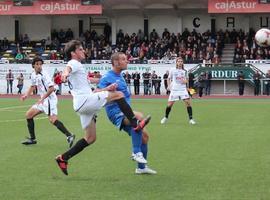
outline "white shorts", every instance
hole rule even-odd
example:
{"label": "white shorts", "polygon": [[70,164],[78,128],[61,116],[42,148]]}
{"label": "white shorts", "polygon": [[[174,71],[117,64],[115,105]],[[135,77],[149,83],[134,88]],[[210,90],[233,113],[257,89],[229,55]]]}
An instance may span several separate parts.
{"label": "white shorts", "polygon": [[168,100],[169,101],[175,101],[180,100],[189,99],[190,97],[187,90],[178,91],[174,90],[173,89],[170,93]]}
{"label": "white shorts", "polygon": [[31,107],[38,110],[44,113],[49,116],[56,115],[58,114],[57,105],[57,99],[55,100],[51,100],[45,99],[43,103],[44,104],[35,104]]}
{"label": "white shorts", "polygon": [[85,129],[91,122],[93,117],[107,102],[107,100],[109,93],[108,91],[103,91],[101,92],[93,93],[83,97],[85,99],[81,106],[76,110],[75,111],[79,114],[82,128]]}

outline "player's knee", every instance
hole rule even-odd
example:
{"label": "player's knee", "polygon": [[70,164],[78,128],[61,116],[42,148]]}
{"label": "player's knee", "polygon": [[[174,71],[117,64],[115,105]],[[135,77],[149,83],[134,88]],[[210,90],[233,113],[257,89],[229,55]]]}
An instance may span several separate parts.
{"label": "player's knee", "polygon": [[135,115],[138,120],[142,120],[143,118],[143,113],[139,112],[135,112]]}
{"label": "player's knee", "polygon": [[118,91],[116,92],[118,97],[121,98],[125,97],[124,96],[124,94],[122,92]]}
{"label": "player's knee", "polygon": [[143,132],[142,138],[142,142],[143,144],[147,144],[149,139],[149,138],[148,134],[144,133]]}
{"label": "player's knee", "polygon": [[96,135],[87,135],[89,136],[85,136],[84,138],[88,144],[91,144],[95,142],[96,140]]}
{"label": "player's knee", "polygon": [[26,119],[30,119],[33,118],[33,114],[32,116],[31,111],[30,113],[29,111],[25,113],[25,117]]}

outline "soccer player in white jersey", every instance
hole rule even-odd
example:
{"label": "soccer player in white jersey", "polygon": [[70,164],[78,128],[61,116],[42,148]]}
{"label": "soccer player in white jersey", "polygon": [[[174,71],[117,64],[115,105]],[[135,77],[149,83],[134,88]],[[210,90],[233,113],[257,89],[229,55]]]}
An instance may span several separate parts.
{"label": "soccer player in white jersey", "polygon": [[187,89],[188,78],[187,77],[187,72],[184,68],[184,63],[182,58],[179,56],[176,60],[176,68],[170,70],[170,71],[168,79],[168,86],[169,84],[168,90],[170,90],[170,93],[167,106],[166,109],[164,118],[161,120],[161,124],[163,124],[167,122],[171,109],[175,102],[175,101],[182,100],[184,101],[187,108],[187,112],[189,117],[189,123],[192,124],[196,124],[196,123],[193,118],[192,113],[191,101],[190,96]]}
{"label": "soccer player in white jersey", "polygon": [[[66,44],[65,48],[65,52],[67,57],[69,61],[62,75],[62,81],[64,82],[68,81],[71,93],[73,97],[73,107],[75,111],[80,117],[81,125],[85,132],[85,136],[78,141],[73,147],[64,153],[56,157],[56,161],[59,167],[65,175],[68,175],[67,167],[68,163],[68,160],[80,152],[89,145],[94,143],[96,139],[96,130],[95,117],[97,112],[107,103],[114,101],[119,107],[122,112],[128,119],[132,127],[135,131],[139,131],[143,129],[150,120],[150,116],[145,118],[140,121],[136,118],[129,104],[125,100],[124,95],[121,91],[116,91],[117,85],[116,83],[111,84],[97,92],[93,93],[90,86],[87,78],[87,74],[81,62],[81,61],[85,59],[85,51],[82,46],[81,42],[77,40],[72,40]],[[145,163],[147,162],[144,158],[141,152],[139,152],[135,160],[140,163]]]}
{"label": "soccer player in white jersey", "polygon": [[54,91],[54,84],[48,74],[42,69],[43,61],[40,57],[35,57],[32,62],[32,67],[35,69],[31,76],[31,85],[26,94],[22,95],[20,99],[23,101],[30,95],[32,94],[36,87],[41,98],[27,111],[26,115],[28,131],[31,136],[21,143],[27,145],[32,145],[37,143],[35,134],[34,121],[34,117],[42,113],[48,114],[49,121],[54,125],[67,137],[67,141],[71,147],[75,138],[75,135],[71,134],[66,128],[61,121],[58,120],[57,113],[57,97]]}

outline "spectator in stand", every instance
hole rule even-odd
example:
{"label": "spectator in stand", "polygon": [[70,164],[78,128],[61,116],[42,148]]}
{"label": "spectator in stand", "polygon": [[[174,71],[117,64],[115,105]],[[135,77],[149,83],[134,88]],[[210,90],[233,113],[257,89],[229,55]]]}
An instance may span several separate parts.
{"label": "spectator in stand", "polygon": [[150,34],[150,41],[151,41],[155,42],[158,38],[159,37],[155,29],[154,28]]}
{"label": "spectator in stand", "polygon": [[71,28],[67,28],[69,29],[67,30],[65,35],[66,41],[72,40],[74,38],[73,31],[72,32]]}
{"label": "spectator in stand", "polygon": [[235,54],[233,62],[236,63],[241,63],[241,61],[242,61],[240,56],[237,52],[237,54]]}
{"label": "spectator in stand", "polygon": [[157,94],[157,85],[158,87],[157,82],[158,77],[155,71],[153,71],[151,75],[151,79],[152,83],[151,90],[152,91],[154,87],[154,91],[151,93],[155,94],[153,93]]}
{"label": "spectator in stand", "polygon": [[10,42],[9,41],[5,36],[4,39],[3,39],[1,47],[4,52],[6,50],[9,49]]}
{"label": "spectator in stand", "polygon": [[257,70],[253,76],[254,86],[254,95],[257,96],[260,94],[260,84],[261,86],[260,82],[261,76],[259,72]]}
{"label": "spectator in stand", "polygon": [[53,29],[52,33],[51,31],[51,37],[53,41],[56,37],[58,40],[58,31],[57,33],[56,29]]}
{"label": "spectator in stand", "polygon": [[30,44],[30,39],[28,35],[29,34],[24,34],[23,39],[22,43],[23,41],[23,46],[29,46]]}
{"label": "spectator in stand", "polygon": [[134,85],[134,93],[135,95],[139,95],[140,91],[140,73],[136,72],[132,75],[132,77]]}
{"label": "spectator in stand", "polygon": [[124,40],[124,35],[121,28],[120,30],[119,28],[119,32],[117,34],[116,38],[116,42],[117,44],[121,44]]}
{"label": "spectator in stand", "polygon": [[52,47],[52,41],[50,37],[47,37],[47,39],[44,39],[44,48],[45,50],[53,48]]}
{"label": "spectator in stand", "polygon": [[18,63],[22,63],[24,59],[24,58],[23,54],[19,48],[18,51],[15,57],[16,62]]}
{"label": "spectator in stand", "polygon": [[9,71],[6,75],[7,87],[7,94],[9,94],[9,90],[12,95],[13,93],[13,87],[14,75],[11,70],[10,68]]}
{"label": "spectator in stand", "polygon": [[138,42],[142,42],[144,39],[144,34],[141,29],[139,29],[137,35]]}
{"label": "spectator in stand", "polygon": [[208,72],[208,70],[205,74],[205,93],[206,97],[208,95],[210,95],[211,91],[211,82],[212,76],[211,72]]}
{"label": "spectator in stand", "polygon": [[205,72],[201,72],[201,73],[198,78],[198,82],[199,94],[200,99],[201,98],[203,94],[203,90],[205,87]]}
{"label": "spectator in stand", "polygon": [[131,76],[127,70],[124,74],[123,72],[123,78],[124,78],[130,93],[131,93]]}
{"label": "spectator in stand", "polygon": [[104,27],[104,31],[103,31],[105,38],[106,42],[109,42],[110,41],[111,31],[111,27],[107,22]]}
{"label": "spectator in stand", "polygon": [[60,44],[59,40],[57,38],[56,36],[52,42],[52,46],[51,44],[52,48],[53,49],[59,50]]}
{"label": "spectator in stand", "polygon": [[150,83],[151,73],[148,72],[150,71],[146,71],[146,72],[142,74],[143,78],[144,91],[144,95],[149,95],[151,94],[150,87],[149,89]]}
{"label": "spectator in stand", "polygon": [[58,60],[57,54],[56,51],[51,51],[50,56],[50,60]]}
{"label": "spectator in stand", "polygon": [[238,75],[237,76],[238,81],[239,93],[240,96],[244,95],[245,81],[245,77],[243,71],[239,71]]}
{"label": "spectator in stand", "polygon": [[59,33],[58,34],[58,38],[60,43],[64,43],[66,40],[65,41],[66,37],[66,34],[63,29],[60,29]]}
{"label": "spectator in stand", "polygon": [[160,95],[161,93],[160,89],[161,87],[161,81],[162,81],[160,76],[159,75],[156,82],[156,86],[157,90],[156,94]]}
{"label": "spectator in stand", "polygon": [[268,70],[266,74],[265,89],[265,93],[268,97],[270,93],[270,70]]}
{"label": "spectator in stand", "polygon": [[20,73],[20,74],[17,78],[18,81],[17,86],[18,90],[18,94],[22,94],[22,91],[24,83],[24,77],[22,73]]}

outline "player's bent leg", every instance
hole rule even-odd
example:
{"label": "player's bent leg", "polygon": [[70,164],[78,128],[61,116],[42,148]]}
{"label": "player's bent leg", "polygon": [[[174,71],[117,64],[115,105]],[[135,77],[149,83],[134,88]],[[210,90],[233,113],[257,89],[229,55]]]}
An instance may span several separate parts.
{"label": "player's bent leg", "polygon": [[50,117],[49,115],[49,120],[51,123],[52,124],[57,127],[57,129],[61,131],[66,137],[67,141],[69,145],[69,148],[71,148],[75,139],[75,135],[69,132],[62,122],[58,120],[58,119],[57,115],[51,115]]}
{"label": "player's bent leg", "polygon": [[61,171],[66,175],[68,175],[67,167],[68,165],[68,160],[79,153],[85,148],[91,144],[92,144],[95,142],[96,138],[96,127],[94,119],[92,119],[90,123],[85,129],[85,137],[77,141],[75,145],[66,152],[61,155],[57,156],[56,159],[55,159]]}
{"label": "player's bent leg", "polygon": [[115,101],[118,105],[120,109],[128,119],[130,121],[130,125],[134,128],[135,131],[139,131],[143,129],[150,121],[151,120],[151,116],[150,115],[148,116],[144,119],[140,121],[137,119],[132,109],[128,103],[126,101],[122,92],[116,91],[114,92],[109,92],[108,101],[108,102],[113,101]]}

